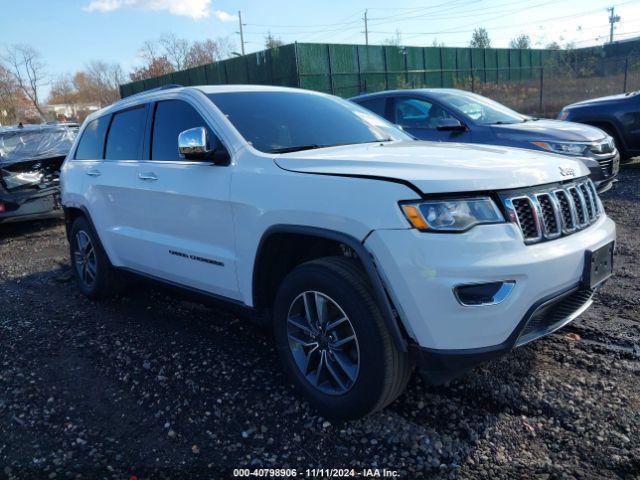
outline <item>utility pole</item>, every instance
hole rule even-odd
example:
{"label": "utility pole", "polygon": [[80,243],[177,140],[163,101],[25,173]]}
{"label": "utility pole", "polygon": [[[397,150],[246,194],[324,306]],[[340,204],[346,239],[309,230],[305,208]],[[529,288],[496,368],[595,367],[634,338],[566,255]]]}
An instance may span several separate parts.
{"label": "utility pole", "polygon": [[365,39],[365,43],[368,47],[368,28],[367,9],[365,9],[364,16],[363,21],[364,19],[364,27]]}
{"label": "utility pole", "polygon": [[606,10],[610,12],[609,18],[610,28],[610,36],[609,43],[613,43],[614,29],[615,22],[616,23],[620,21],[620,17],[619,15],[615,15],[615,8],[616,7],[612,6]]}
{"label": "utility pole", "polygon": [[243,26],[241,14],[241,11],[238,11],[239,27],[239,31],[241,47],[241,54],[245,56],[245,47],[243,35]]}

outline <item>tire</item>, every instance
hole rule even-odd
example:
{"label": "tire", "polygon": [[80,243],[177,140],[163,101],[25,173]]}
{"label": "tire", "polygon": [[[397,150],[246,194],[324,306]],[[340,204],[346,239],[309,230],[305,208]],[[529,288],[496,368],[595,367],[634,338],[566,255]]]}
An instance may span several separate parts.
{"label": "tire", "polygon": [[[412,372],[412,362],[408,354],[399,350],[393,342],[372,294],[372,289],[365,274],[354,260],[343,257],[326,257],[299,265],[284,279],[278,291],[274,306],[274,332],[278,353],[285,372],[296,387],[325,418],[347,419],[360,417],[382,409],[398,397],[404,390]],[[318,304],[325,320],[322,329],[318,325]],[[355,340],[347,340],[354,335]]]}
{"label": "tire", "polygon": [[77,217],[70,228],[70,251],[71,265],[77,285],[83,294],[92,299],[104,299],[116,293],[116,273],[92,227],[84,217]]}

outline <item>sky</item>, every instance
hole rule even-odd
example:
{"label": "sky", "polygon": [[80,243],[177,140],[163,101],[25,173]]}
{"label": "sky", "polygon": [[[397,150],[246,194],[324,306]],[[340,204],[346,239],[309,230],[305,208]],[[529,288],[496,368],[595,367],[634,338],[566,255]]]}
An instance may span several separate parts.
{"label": "sky", "polygon": [[370,44],[376,44],[399,34],[403,45],[430,46],[435,41],[450,46],[467,46],[475,27],[486,27],[494,47],[507,47],[510,39],[522,33],[530,35],[534,47],[543,47],[553,41],[563,44],[573,41],[578,47],[600,44],[608,40],[609,29],[607,8],[613,5],[621,19],[616,25],[615,38],[622,39],[640,36],[640,0],[392,0],[239,0],[0,0],[0,52],[9,44],[28,43],[42,54],[51,80],[64,73],[74,73],[94,59],[120,63],[126,72],[140,64],[139,52],[142,43],[169,32],[192,41],[227,36],[233,39],[239,53],[238,11],[242,12],[246,52],[263,50],[265,34],[270,33],[286,42],[365,43],[363,13],[367,11]]}

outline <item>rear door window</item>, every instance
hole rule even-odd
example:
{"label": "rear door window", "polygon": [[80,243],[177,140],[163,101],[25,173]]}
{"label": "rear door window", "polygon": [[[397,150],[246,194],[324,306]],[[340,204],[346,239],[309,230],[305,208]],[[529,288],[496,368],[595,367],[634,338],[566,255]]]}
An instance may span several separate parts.
{"label": "rear door window", "polygon": [[75,154],[75,159],[82,160],[95,160],[103,158],[103,154],[105,135],[109,122],[111,116],[107,115],[93,120],[86,126],[80,139]]}
{"label": "rear door window", "polygon": [[191,105],[184,101],[178,100],[167,100],[157,102],[154,118],[151,145],[151,159],[169,161],[182,160],[178,150],[178,137],[180,133],[186,130],[197,127],[203,127],[207,129],[211,143],[210,148],[218,146],[218,142],[214,134],[200,114]]}
{"label": "rear door window", "polygon": [[105,159],[109,160],[136,160],[140,158],[145,130],[147,111],[146,105],[125,110],[114,114],[108,134],[106,145]]}
{"label": "rear door window", "polygon": [[369,99],[356,102],[380,116],[385,118],[386,112],[386,97],[377,97]]}

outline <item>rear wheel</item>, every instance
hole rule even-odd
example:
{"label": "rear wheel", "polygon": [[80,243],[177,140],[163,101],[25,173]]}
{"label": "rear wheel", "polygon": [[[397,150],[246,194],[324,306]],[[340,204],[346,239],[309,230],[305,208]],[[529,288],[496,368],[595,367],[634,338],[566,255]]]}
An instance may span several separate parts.
{"label": "rear wheel", "polygon": [[411,373],[411,362],[407,354],[398,350],[388,333],[381,314],[374,300],[368,280],[355,261],[341,257],[327,257],[300,265],[285,278],[278,292],[274,308],[274,331],[278,350],[283,366],[294,384],[323,416],[333,418],[354,418],[379,410],[394,400],[404,389]]}
{"label": "rear wheel", "polygon": [[116,284],[115,272],[97,237],[85,217],[79,217],[73,222],[70,232],[70,248],[72,268],[77,284],[83,294],[92,299],[104,298],[114,293]]}

